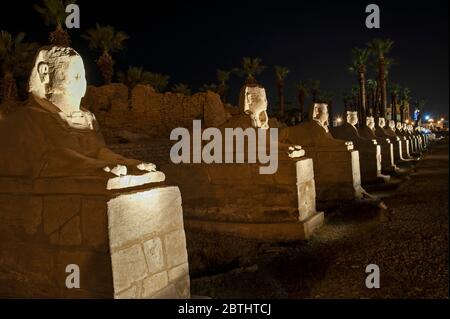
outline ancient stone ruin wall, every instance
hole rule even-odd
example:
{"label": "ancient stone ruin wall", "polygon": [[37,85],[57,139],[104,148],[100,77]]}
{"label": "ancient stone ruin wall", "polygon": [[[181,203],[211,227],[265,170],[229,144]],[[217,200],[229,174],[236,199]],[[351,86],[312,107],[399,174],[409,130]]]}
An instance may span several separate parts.
{"label": "ancient stone ruin wall", "polygon": [[203,119],[203,126],[207,127],[212,126],[216,127],[224,123],[229,116],[222,103],[219,96],[213,92],[199,93],[189,96],[167,92],[162,94],[155,92],[151,86],[145,85],[138,85],[132,89],[130,96],[127,86],[120,84],[113,84],[100,87],[89,86],[86,95],[83,100],[82,105],[94,113],[107,139],[126,134],[138,137],[154,137],[169,136],[171,129],[178,127],[191,128],[193,119]]}
{"label": "ancient stone ruin wall", "polygon": [[[94,298],[189,298],[189,278],[180,193],[177,187],[148,187],[144,190],[105,191],[104,181],[97,178],[74,178],[40,179],[34,180],[2,177],[0,184],[0,297]],[[70,289],[66,288],[66,267],[71,263],[80,267],[80,289]]]}

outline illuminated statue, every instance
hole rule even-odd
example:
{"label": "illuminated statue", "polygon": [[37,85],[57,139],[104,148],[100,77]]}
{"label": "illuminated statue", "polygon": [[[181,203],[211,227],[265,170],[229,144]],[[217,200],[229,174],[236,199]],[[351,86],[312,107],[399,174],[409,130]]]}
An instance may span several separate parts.
{"label": "illuminated statue", "polygon": [[[0,122],[0,185],[8,185],[2,189],[3,199],[0,220],[5,221],[10,216],[17,216],[17,224],[0,223],[0,250],[6,258],[0,258],[0,294],[26,297],[67,298],[190,298],[188,263],[180,192],[177,186],[164,186],[165,175],[152,164],[126,158],[108,149],[93,114],[80,106],[80,102],[86,91],[85,71],[82,59],[73,48],[53,46],[40,49],[33,66],[29,81],[29,99],[26,106]],[[62,256],[70,251],[70,263],[77,265],[79,273],[90,274],[91,279],[81,276],[81,289],[69,290],[65,280],[50,280],[65,272],[67,263],[53,263],[55,256]],[[147,246],[158,259],[143,256]],[[167,280],[168,272],[174,269],[178,270],[172,279]],[[52,264],[52,267],[34,267],[33,264]],[[134,251],[132,259],[123,251]],[[135,289],[136,285],[153,289]],[[165,282],[154,278],[167,278]],[[134,276],[137,268],[140,276]],[[44,281],[45,289],[39,289]]]}
{"label": "illuminated statue", "polygon": [[364,137],[360,136],[356,127],[354,126],[358,124],[358,112],[354,111],[346,111],[346,121],[340,126],[332,128],[331,132],[334,137],[338,139],[351,141],[359,152],[361,176],[363,183],[371,183],[389,179],[388,176],[381,175],[381,148],[378,144],[375,138],[368,139]]}
{"label": "illuminated statue", "polygon": [[358,131],[361,137],[372,140],[375,139],[380,147],[381,149],[382,163],[382,171],[388,173],[388,174],[393,173],[399,169],[395,164],[395,159],[396,157],[394,151],[395,151],[394,144],[396,137],[389,136],[388,132],[382,132],[385,134],[382,136],[378,136],[375,134],[376,128],[375,120],[373,116],[366,116],[366,125],[359,128]]}
{"label": "illuminated statue", "polygon": [[352,142],[348,139],[344,140],[334,138],[328,128],[328,105],[324,103],[314,103],[309,112],[309,119],[296,126],[288,127],[284,128],[280,133],[280,141],[284,143],[300,145],[305,149],[306,154],[314,160],[314,174],[316,182],[316,189],[318,200],[324,202],[339,200],[349,200],[362,198],[367,194],[361,186],[361,180],[359,160],[359,153],[355,150]]}
{"label": "illuminated statue", "polygon": [[[109,150],[106,145],[94,115],[80,106],[80,102],[86,91],[86,83],[84,66],[82,58],[74,49],[67,47],[45,47],[40,50],[36,58],[29,80],[29,104],[1,123],[0,132],[0,142],[3,151],[0,156],[2,174],[37,177],[52,176],[76,176],[112,174],[118,176],[130,174],[140,175],[156,170],[155,165],[126,158]],[[163,174],[158,174],[159,182],[163,178]]]}
{"label": "illuminated statue", "polygon": [[252,120],[253,127],[265,129],[269,128],[268,122],[267,109],[267,102],[266,93],[264,88],[259,86],[245,86],[244,99],[244,112],[249,115]]}

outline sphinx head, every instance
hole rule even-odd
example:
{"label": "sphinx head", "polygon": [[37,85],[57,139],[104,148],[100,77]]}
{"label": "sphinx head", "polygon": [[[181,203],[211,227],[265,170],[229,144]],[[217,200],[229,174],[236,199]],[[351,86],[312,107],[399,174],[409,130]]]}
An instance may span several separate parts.
{"label": "sphinx head", "polygon": [[370,116],[366,117],[366,126],[373,130],[375,127],[375,122],[374,117]]}
{"label": "sphinx head", "polygon": [[328,110],[328,105],[325,103],[315,103],[313,107],[313,111],[312,118],[317,121],[323,126],[328,126],[328,121],[329,117]]}
{"label": "sphinx head", "polygon": [[55,105],[64,113],[69,115],[80,110],[80,102],[86,91],[86,82],[84,65],[81,56],[73,49],[69,47],[62,47],[54,46],[41,48],[36,58],[29,80],[29,92],[34,96],[40,99],[44,99],[49,101]]}
{"label": "sphinx head", "polygon": [[246,86],[244,92],[243,100],[244,108],[244,113],[249,114],[253,121],[253,126],[258,128],[267,129],[269,128],[268,123],[267,107],[268,103],[267,101],[265,89],[260,86],[255,85],[253,86]]}
{"label": "sphinx head", "polygon": [[401,122],[397,122],[396,125],[396,129],[400,131],[402,130],[403,126]]}
{"label": "sphinx head", "polygon": [[380,117],[378,120],[378,123],[379,127],[384,128],[386,125],[385,118]]}
{"label": "sphinx head", "polygon": [[408,130],[408,124],[407,123],[403,123],[403,130]]}
{"label": "sphinx head", "polygon": [[393,130],[395,130],[395,125],[396,125],[394,120],[389,120],[389,127]]}
{"label": "sphinx head", "polygon": [[347,111],[346,114],[347,114],[346,117],[347,123],[348,123],[354,126],[358,123],[358,112],[356,111]]}

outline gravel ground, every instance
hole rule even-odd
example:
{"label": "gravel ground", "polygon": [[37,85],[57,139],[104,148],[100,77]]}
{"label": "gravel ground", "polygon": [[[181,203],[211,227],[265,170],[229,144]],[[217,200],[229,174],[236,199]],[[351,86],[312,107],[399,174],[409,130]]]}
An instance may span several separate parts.
{"label": "gravel ground", "polygon": [[[390,189],[384,199],[389,210],[370,209],[359,207],[347,207],[326,214],[326,223],[309,241],[264,247],[252,267],[236,269],[230,272],[209,277],[195,278],[191,280],[191,294],[222,298],[449,298],[448,257],[448,150],[448,138],[432,146],[430,150],[394,190]],[[365,285],[366,274],[365,269],[368,264],[377,264],[380,270],[380,289],[368,289]]]}

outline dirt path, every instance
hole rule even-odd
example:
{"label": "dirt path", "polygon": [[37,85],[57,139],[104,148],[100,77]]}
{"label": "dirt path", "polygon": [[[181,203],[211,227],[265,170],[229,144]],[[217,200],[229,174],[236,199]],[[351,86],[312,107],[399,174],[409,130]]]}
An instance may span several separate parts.
{"label": "dirt path", "polygon": [[[448,225],[448,140],[434,146],[412,172],[409,179],[402,182],[399,187],[384,199],[389,208],[389,212],[381,214],[367,211],[358,211],[327,214],[327,224],[319,230],[310,241],[274,247],[268,247],[262,252],[255,265],[246,269],[240,269],[211,277],[192,279],[192,294],[205,295],[215,298],[448,298]],[[381,289],[368,289],[365,285],[366,274],[365,269],[368,264],[375,264],[379,266],[381,275]]]}

